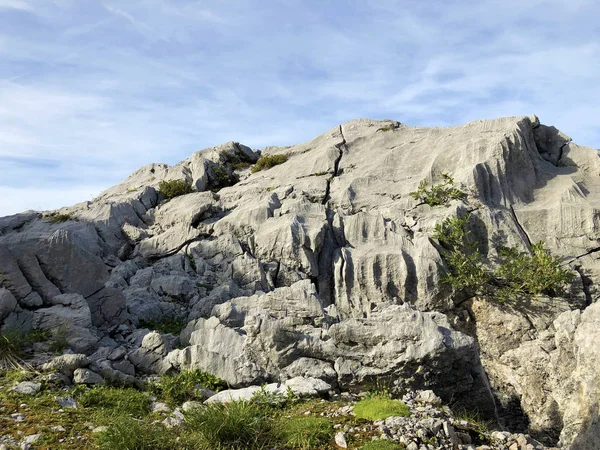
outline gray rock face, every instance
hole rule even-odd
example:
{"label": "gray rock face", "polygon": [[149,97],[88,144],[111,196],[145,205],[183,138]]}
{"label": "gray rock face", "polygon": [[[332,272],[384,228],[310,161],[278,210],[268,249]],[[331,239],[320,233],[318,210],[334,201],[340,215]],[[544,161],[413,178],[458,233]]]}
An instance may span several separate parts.
{"label": "gray rock face", "polygon": [[[174,369],[199,368],[225,379],[235,387],[297,377],[316,377],[341,388],[365,388],[382,376],[404,387],[432,390],[443,399],[476,408],[516,429],[528,428],[549,443],[582,448],[598,446],[595,439],[599,399],[596,391],[595,312],[600,276],[598,211],[600,159],[596,150],[574,144],[569,137],[532,116],[479,121],[452,128],[411,127],[391,121],[357,120],[339,126],[303,144],[265,148],[263,154],[287,154],[288,162],[251,175],[238,164],[256,162],[260,153],[232,142],[198,152],[175,166],[151,163],[92,200],[56,212],[70,215],[71,220],[54,222],[40,213],[29,212],[0,219],[0,327],[25,329],[71,325],[71,348],[92,353],[97,345],[93,337],[107,334],[128,344],[123,356],[95,355],[93,370],[105,377],[135,383],[135,373],[160,373]],[[445,218],[469,210],[482,256],[494,260],[498,240],[524,250],[539,240],[579,273],[569,302],[561,301],[524,310],[464,297],[441,282],[446,269],[433,235],[433,228]],[[467,197],[434,208],[409,196],[423,179],[439,184],[443,173],[449,173]],[[165,321],[180,320],[189,323],[177,340],[169,335],[129,330],[134,326]],[[157,188],[162,180],[185,179],[195,192],[166,201]]]}

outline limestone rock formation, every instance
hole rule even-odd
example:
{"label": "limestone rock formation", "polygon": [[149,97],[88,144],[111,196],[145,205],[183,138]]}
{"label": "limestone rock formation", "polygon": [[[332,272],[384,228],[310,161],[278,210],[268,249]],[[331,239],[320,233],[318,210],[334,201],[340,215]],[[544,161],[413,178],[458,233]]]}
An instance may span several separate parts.
{"label": "limestone rock formation", "polygon": [[[316,377],[339,389],[364,389],[383,379],[401,388],[431,389],[445,401],[471,408],[515,431],[527,430],[550,445],[559,442],[564,448],[597,448],[599,406],[597,332],[600,271],[599,242],[600,159],[596,150],[574,144],[569,137],[532,116],[479,121],[452,128],[410,127],[397,122],[360,119],[339,126],[305,143],[287,147],[269,147],[260,152],[232,142],[198,152],[176,165],[150,164],[90,201],[47,213],[28,212],[0,219],[0,329],[70,327],[72,350],[90,355],[89,368],[76,367],[77,372],[132,384],[142,375],[195,367],[217,375],[237,388],[298,377]],[[468,298],[442,281],[447,269],[433,234],[434,226],[448,217],[467,213],[482,256],[494,261],[499,242],[527,251],[538,240],[579,275],[566,299],[531,298],[526,304],[500,304],[492,299]],[[446,172],[467,197],[433,207],[410,196],[424,179],[438,184]],[[168,200],[159,190],[160,181],[184,179],[194,192]],[[247,167],[268,154],[287,154],[287,162],[253,174]],[[180,335],[162,334],[146,328],[170,320],[188,323]]]}

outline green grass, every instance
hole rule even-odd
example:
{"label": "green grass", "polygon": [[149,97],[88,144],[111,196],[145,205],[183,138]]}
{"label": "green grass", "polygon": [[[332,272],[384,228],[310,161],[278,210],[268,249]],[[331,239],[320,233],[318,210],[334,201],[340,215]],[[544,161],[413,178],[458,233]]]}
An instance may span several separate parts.
{"label": "green grass", "polygon": [[208,448],[239,449],[255,449],[262,448],[269,439],[268,420],[270,408],[249,402],[232,402],[225,404],[213,404],[195,409],[186,415],[186,422],[189,428],[201,435]]}
{"label": "green grass", "polygon": [[394,416],[408,417],[410,414],[408,406],[398,400],[394,400],[384,397],[374,397],[362,400],[356,403],[354,410],[355,416],[358,418],[370,420],[379,420]]}
{"label": "green grass", "polygon": [[52,335],[52,330],[37,330],[23,331],[19,329],[9,329],[4,331],[0,335],[0,371],[15,369],[28,369],[29,365],[25,363],[23,359],[27,356],[27,352],[34,343],[48,341]]}
{"label": "green grass", "polygon": [[325,444],[333,438],[333,427],[331,421],[327,419],[318,417],[305,416],[303,417],[293,417],[280,420],[275,424],[275,433],[281,443],[285,448],[306,450],[318,448]]}
{"label": "green grass", "polygon": [[183,319],[164,319],[162,320],[150,320],[146,321],[142,320],[139,321],[138,328],[147,328],[154,331],[158,331],[164,334],[170,333],[177,337],[186,326],[187,322]]}
{"label": "green grass", "polygon": [[402,445],[390,440],[386,439],[377,439],[379,440],[372,441],[364,445],[359,449],[364,450],[402,450],[406,447]]}
{"label": "green grass", "polygon": [[184,370],[176,374],[168,374],[164,375],[157,381],[150,385],[151,392],[158,396],[169,405],[174,406],[182,403],[188,400],[198,399],[195,391],[198,385],[211,390],[218,391],[227,387],[227,383],[219,378],[205,372],[198,370]]}
{"label": "green grass", "polygon": [[135,389],[129,388],[120,388],[99,386],[91,389],[84,389],[77,398],[78,403],[83,407],[96,408],[103,410],[109,410],[113,414],[121,416],[130,416],[138,418],[149,414],[151,402],[148,396]]}
{"label": "green grass", "polygon": [[160,192],[165,198],[170,199],[183,195],[188,194],[192,192],[192,186],[184,180],[180,179],[177,180],[160,181],[158,187]]}
{"label": "green grass", "polygon": [[315,176],[317,177],[320,176],[328,175],[329,173],[329,171],[320,171],[322,172],[317,172],[312,175]]}
{"label": "green grass", "polygon": [[172,450],[176,448],[181,448],[176,445],[174,434],[159,425],[143,422],[127,417],[117,417],[108,424],[108,430],[93,436],[98,449],[105,450]]}
{"label": "green grass", "polygon": [[390,124],[379,128],[378,131],[381,131],[386,132],[394,130],[396,128],[394,124]]}
{"label": "green grass", "polygon": [[250,172],[255,173],[264,170],[266,170],[278,165],[285,163],[289,158],[287,154],[276,154],[272,155],[266,155],[261,157],[252,168]]}

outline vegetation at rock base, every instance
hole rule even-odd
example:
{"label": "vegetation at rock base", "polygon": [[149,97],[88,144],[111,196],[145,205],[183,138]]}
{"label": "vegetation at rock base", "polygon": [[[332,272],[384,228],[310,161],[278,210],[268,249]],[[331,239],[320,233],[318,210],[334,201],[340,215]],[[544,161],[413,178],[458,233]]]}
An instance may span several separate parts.
{"label": "vegetation at rock base", "polygon": [[561,261],[546,250],[542,241],[532,244],[529,254],[514,247],[497,246],[498,256],[495,269],[486,263],[480,252],[478,243],[472,239],[468,223],[471,216],[468,214],[461,218],[457,216],[449,217],[435,227],[434,236],[445,250],[442,255],[450,271],[442,280],[458,289],[467,289],[475,295],[493,296],[500,301],[504,301],[527,295],[538,295],[543,294],[552,297],[560,296],[566,293],[565,288],[574,280],[574,273],[570,270],[561,267]]}
{"label": "vegetation at rock base", "polygon": [[[24,331],[20,329],[6,329],[0,335],[0,370],[25,369],[29,367],[23,360],[27,355],[27,352],[34,343],[48,341],[58,334],[60,330],[34,330]],[[61,332],[59,339],[50,342],[50,350],[55,351],[64,348],[64,337]]]}
{"label": "vegetation at rock base", "polygon": [[413,198],[431,206],[445,205],[451,200],[457,199],[460,200],[466,198],[466,194],[459,189],[455,187],[454,179],[448,173],[442,173],[442,183],[438,184],[430,185],[426,179],[422,180],[417,190],[408,194]]}
{"label": "vegetation at rock base", "polygon": [[300,449],[305,450],[316,448],[327,443],[331,438],[333,431],[332,422],[328,419],[317,417],[305,416],[303,417],[292,417],[281,420],[277,424],[277,428],[275,432],[284,448]]}
{"label": "vegetation at rock base", "polygon": [[160,377],[159,380],[150,384],[150,391],[170,405],[180,404],[188,400],[204,399],[198,395],[197,390],[200,387],[215,391],[219,391],[227,387],[227,383],[219,378],[205,372],[198,370],[184,370],[175,374],[166,374]]}
{"label": "vegetation at rock base", "polygon": [[387,397],[377,397],[367,398],[360,401],[355,405],[354,409],[355,417],[370,420],[378,420],[387,418],[393,416],[397,416],[406,417],[410,416],[410,412],[408,406],[398,400],[394,400]]}
{"label": "vegetation at rock base", "polygon": [[405,447],[393,441],[386,439],[377,439],[379,440],[372,441],[362,446],[360,450],[401,450],[405,449]]}
{"label": "vegetation at rock base", "polygon": [[268,423],[267,419],[270,411],[265,407],[251,402],[244,402],[240,401],[223,404],[213,404],[192,410],[186,417],[186,423],[192,429],[200,433],[210,448],[229,448],[227,449],[259,448],[261,443],[266,440],[268,431]]}
{"label": "vegetation at rock base", "polygon": [[165,198],[170,199],[183,195],[188,194],[192,192],[192,187],[189,183],[182,179],[176,180],[160,181],[158,187],[160,192]]}
{"label": "vegetation at rock base", "polygon": [[254,173],[264,170],[266,170],[278,165],[285,163],[288,159],[288,155],[284,154],[276,154],[272,155],[267,155],[260,157],[253,167],[251,168],[251,172]]}

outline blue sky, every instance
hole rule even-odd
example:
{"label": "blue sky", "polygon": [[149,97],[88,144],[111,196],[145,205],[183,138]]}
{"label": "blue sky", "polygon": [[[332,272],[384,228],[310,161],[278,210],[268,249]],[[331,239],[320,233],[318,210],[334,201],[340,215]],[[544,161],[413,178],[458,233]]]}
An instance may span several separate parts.
{"label": "blue sky", "polygon": [[0,216],[28,209],[49,209],[87,200],[150,162],[176,163],[197,150],[234,139],[255,148],[304,142],[342,122],[360,117],[393,118],[409,125],[452,125],[483,118],[537,114],[543,123],[555,125],[582,145],[600,147],[600,4],[595,0],[462,1],[324,0],[239,0],[0,0]]}

